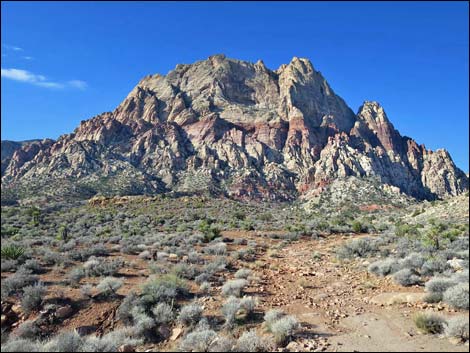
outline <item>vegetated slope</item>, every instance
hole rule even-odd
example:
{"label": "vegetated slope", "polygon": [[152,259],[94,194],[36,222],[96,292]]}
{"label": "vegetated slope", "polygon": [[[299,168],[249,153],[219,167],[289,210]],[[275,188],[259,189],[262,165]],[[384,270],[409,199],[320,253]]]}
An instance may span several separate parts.
{"label": "vegetated slope", "polygon": [[241,202],[224,198],[186,197],[156,196],[96,197],[86,202],[43,203],[32,206],[2,206],[1,228],[2,242],[2,351],[166,351],[170,350],[231,351],[349,351],[353,349],[364,351],[465,351],[469,348],[461,344],[468,340],[468,213],[453,217],[454,210],[442,207],[468,203],[468,195],[445,201],[389,207],[355,208],[327,211],[320,205],[312,205],[308,212],[294,203],[266,202]]}
{"label": "vegetated slope", "polygon": [[98,193],[109,195],[173,192],[222,194],[237,198],[288,200],[320,190],[335,180],[349,176],[377,178],[380,183],[395,186],[405,194],[421,199],[457,195],[468,190],[468,177],[457,168],[445,150],[430,151],[410,138],[401,136],[389,120],[380,103],[366,101],[355,114],[333,90],[319,71],[315,70],[309,60],[294,57],[291,62],[272,71],[259,60],[256,64],[216,55],[190,65],[179,65],[165,76],[157,74],[144,77],[116,109],[82,122],[73,133],[61,136],[58,140],[16,150],[2,169],[2,199],[7,200],[31,196],[88,197]]}

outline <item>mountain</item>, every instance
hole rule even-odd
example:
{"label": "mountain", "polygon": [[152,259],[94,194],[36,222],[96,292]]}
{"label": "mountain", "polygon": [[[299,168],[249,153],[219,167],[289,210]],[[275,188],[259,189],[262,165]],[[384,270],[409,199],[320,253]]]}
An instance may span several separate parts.
{"label": "mountain", "polygon": [[4,168],[2,159],[2,195],[4,188],[17,198],[35,195],[63,196],[68,195],[89,196],[99,193],[110,195],[169,192],[207,192],[239,198],[255,198],[284,200],[319,192],[336,179],[351,176],[363,178],[374,177],[384,184],[396,187],[403,193],[423,200],[460,194],[468,190],[468,177],[456,167],[446,150],[431,151],[407,137],[401,136],[389,120],[383,108],[378,102],[365,101],[356,115],[340,97],[336,95],[320,72],[316,71],[308,59],[294,57],[288,65],[284,64],[274,71],[267,68],[262,61],[253,63],[227,58],[223,55],[214,55],[205,60],[188,65],[180,64],[165,76],[157,74],[144,77],[114,111],[104,113],[82,122],[72,133],[61,136],[57,141],[47,140],[15,149]]}

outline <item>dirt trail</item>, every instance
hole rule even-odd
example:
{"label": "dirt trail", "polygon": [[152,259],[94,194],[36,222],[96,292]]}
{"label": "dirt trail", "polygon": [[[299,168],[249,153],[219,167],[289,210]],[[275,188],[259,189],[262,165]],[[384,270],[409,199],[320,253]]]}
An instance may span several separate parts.
{"label": "dirt trail", "polygon": [[[292,348],[300,350],[323,351],[468,351],[468,345],[454,345],[444,338],[421,334],[416,330],[412,318],[414,314],[425,310],[440,311],[443,316],[450,316],[455,313],[442,306],[430,305],[420,302],[388,305],[371,303],[370,299],[382,294],[393,296],[397,293],[410,293],[410,297],[419,297],[423,290],[418,287],[405,288],[395,284],[388,278],[379,278],[367,273],[367,263],[338,263],[331,251],[346,241],[351,240],[351,236],[333,236],[326,239],[317,240],[305,239],[287,246],[274,255],[269,251],[257,262],[260,266],[253,269],[260,278],[257,291],[262,290],[261,303],[262,309],[279,308],[295,316],[303,323],[304,331]],[[318,253],[317,258],[311,257],[314,252]]]}

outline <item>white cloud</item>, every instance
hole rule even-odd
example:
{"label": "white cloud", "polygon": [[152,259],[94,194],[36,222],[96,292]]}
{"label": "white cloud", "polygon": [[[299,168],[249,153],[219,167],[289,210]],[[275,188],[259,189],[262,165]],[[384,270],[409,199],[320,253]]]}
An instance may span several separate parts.
{"label": "white cloud", "polygon": [[55,82],[47,80],[45,76],[32,73],[26,70],[11,68],[12,69],[1,68],[1,77],[13,80],[27,83],[46,88],[50,88],[61,89],[68,87],[75,88],[83,90],[87,88],[87,83],[83,81],[79,80],[72,80],[65,83]]}
{"label": "white cloud", "polygon": [[21,47],[15,46],[4,44],[3,46],[7,49],[15,51],[23,51],[23,49]]}
{"label": "white cloud", "polygon": [[81,80],[70,80],[72,81],[68,81],[68,85],[72,87],[77,88],[83,90],[87,88],[88,86],[86,82]]}
{"label": "white cloud", "polygon": [[34,58],[30,56],[22,56],[23,59],[28,60],[33,60]]}

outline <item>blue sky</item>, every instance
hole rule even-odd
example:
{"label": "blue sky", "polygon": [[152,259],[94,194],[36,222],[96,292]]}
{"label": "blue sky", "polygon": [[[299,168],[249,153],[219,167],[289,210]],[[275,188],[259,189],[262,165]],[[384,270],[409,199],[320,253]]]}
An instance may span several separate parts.
{"label": "blue sky", "polygon": [[1,138],[16,140],[48,137],[53,138],[72,131],[81,121],[105,111],[112,111],[144,75],[156,73],[165,74],[179,63],[191,63],[217,53],[248,61],[262,59],[268,67],[275,69],[295,56],[309,58],[317,70],[321,71],[335,91],[355,112],[364,100],[377,100],[383,105],[389,117],[399,131],[432,149],[447,148],[460,168],[468,172],[469,126],[469,73],[468,2],[347,2],[277,3],[247,2],[189,2],[185,3],[115,2],[74,3],[68,2],[1,2],[2,77],[1,103],[2,123]]}

